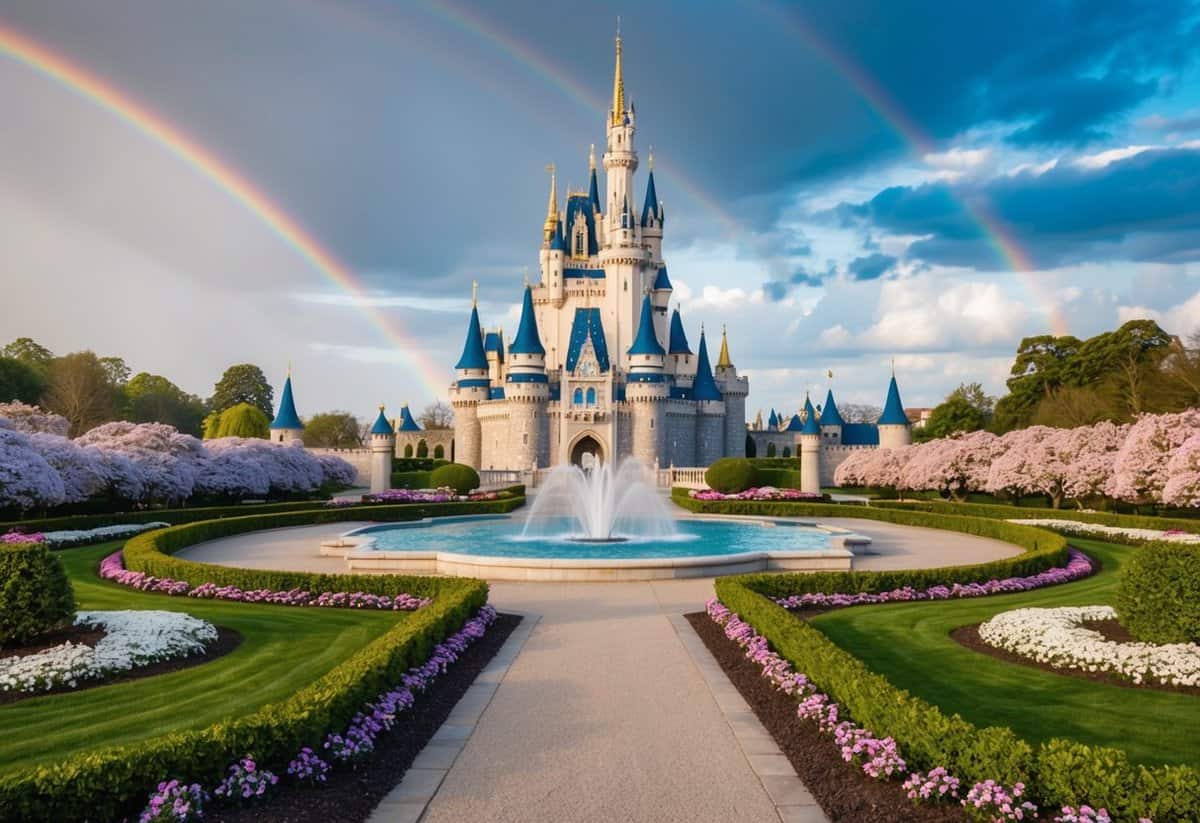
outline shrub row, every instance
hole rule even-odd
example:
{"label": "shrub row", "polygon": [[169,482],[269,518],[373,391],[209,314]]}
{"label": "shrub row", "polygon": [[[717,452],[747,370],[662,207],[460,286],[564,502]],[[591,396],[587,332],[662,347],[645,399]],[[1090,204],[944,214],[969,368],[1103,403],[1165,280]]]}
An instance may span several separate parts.
{"label": "shrub row", "polygon": [[403,458],[394,457],[392,463],[392,472],[430,471],[439,466],[446,464],[451,461],[439,458],[417,458],[415,457]]}
{"label": "shrub row", "polygon": [[783,458],[754,457],[756,458],[748,458],[753,465],[758,469],[786,469],[798,471],[800,467],[800,459],[795,457]]}
{"label": "shrub row", "polygon": [[1067,562],[1067,539],[1050,531],[993,519],[933,514],[919,511],[856,507],[851,510],[840,504],[775,501],[702,501],[690,498],[685,490],[673,489],[673,501],[692,512],[712,514],[753,515],[776,517],[852,517],[912,526],[954,531],[1000,540],[1027,549],[1017,556],[979,564],[928,569],[834,572],[808,572],[797,574],[772,573],[745,576],[753,582],[756,590],[770,597],[782,597],[809,592],[848,593],[888,591],[906,586],[921,589],[943,584],[982,582],[1016,576],[1030,576]]}
{"label": "shrub row", "polygon": [[[1159,823],[1200,820],[1200,771],[1190,766],[1146,766],[1130,764],[1124,752],[1113,748],[1088,746],[1074,741],[1053,738],[1035,748],[1006,727],[980,728],[898,688],[820,632],[770,600],[771,591],[762,591],[763,575],[718,578],[714,586],[720,600],[763,635],[776,650],[848,711],[852,718],[878,736],[894,737],[911,769],[926,770],[941,766],[967,783],[991,779],[1010,785],[1021,780],[1035,800],[1049,807],[1086,804],[1105,807],[1120,821],[1134,821],[1144,814]],[[850,590],[849,582],[834,591]]]}
{"label": "shrub row", "polygon": [[1097,524],[1115,527],[1162,530],[1177,530],[1200,533],[1200,520],[1192,519],[1058,509],[1029,509],[1000,504],[970,503],[956,503],[939,500],[925,500],[916,502],[875,501],[871,507],[921,511],[945,514],[958,514],[976,517],[999,519],[1023,518],[1028,519],[1058,519]]}
{"label": "shrub row", "polygon": [[13,643],[27,642],[44,633],[71,623],[75,613],[75,601],[71,585],[59,558],[51,554],[45,544],[12,544],[0,543],[0,647]]}
{"label": "shrub row", "polygon": [[431,488],[430,481],[431,470],[411,470],[409,471],[394,471],[391,476],[391,482],[392,488],[401,489],[424,489]]}
{"label": "shrub row", "polygon": [[323,506],[326,500],[317,500],[270,503],[252,503],[223,506],[210,506],[190,508],[171,508],[149,509],[125,512],[116,512],[0,522],[0,533],[15,530],[27,532],[66,530],[82,530],[111,525],[133,524],[160,521],[175,524],[227,517],[243,516],[249,514],[268,514],[309,510]]}
{"label": "shrub row", "polygon": [[1200,642],[1200,545],[1159,542],[1145,544],[1141,551],[1135,552],[1122,567],[1115,605],[1122,625],[1140,640],[1159,644]]}
{"label": "shrub row", "polygon": [[230,518],[185,524],[140,535],[124,544],[125,568],[156,576],[184,580],[194,585],[206,582],[248,589],[267,589],[282,591],[298,588],[312,592],[333,591],[353,591],[392,596],[405,592],[422,597],[438,597],[448,586],[452,589],[461,582],[454,578],[368,574],[330,574],[238,568],[201,563],[171,556],[177,551],[200,542],[263,529],[362,520],[397,522],[442,516],[507,513],[524,504],[523,496],[494,500],[420,504],[375,505],[311,510],[302,512]]}
{"label": "shrub row", "polygon": [[761,486],[772,486],[778,488],[800,488],[801,478],[800,471],[788,469],[756,467],[757,484]]}

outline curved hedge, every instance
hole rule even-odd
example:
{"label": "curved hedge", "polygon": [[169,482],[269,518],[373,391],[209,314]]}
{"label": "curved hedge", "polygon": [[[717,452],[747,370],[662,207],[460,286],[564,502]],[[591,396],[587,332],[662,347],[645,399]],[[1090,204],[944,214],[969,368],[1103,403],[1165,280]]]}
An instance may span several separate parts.
{"label": "curved hedge", "polygon": [[774,517],[850,517],[913,526],[954,531],[1000,540],[1027,549],[1024,553],[1008,558],[978,564],[927,569],[834,572],[770,573],[747,575],[742,579],[752,580],[755,590],[769,597],[781,597],[810,592],[843,593],[879,592],[907,586],[922,588],[942,584],[986,582],[991,579],[1033,575],[1053,567],[1066,565],[1068,542],[1064,537],[1046,529],[1007,523],[1000,520],[866,507],[848,507],[840,504],[802,503],[786,501],[703,501],[690,498],[683,489],[674,489],[672,495],[675,503],[693,512],[715,514],[755,515]]}
{"label": "curved hedge", "polygon": [[1133,821],[1145,814],[1158,823],[1200,820],[1200,770],[1189,766],[1149,767],[1131,764],[1120,749],[1088,746],[1071,740],[1051,739],[1034,748],[1006,727],[978,727],[956,715],[948,716],[936,706],[899,689],[883,676],[872,672],[860,659],[831,641],[818,629],[791,614],[768,598],[774,595],[763,591],[763,574],[716,578],[716,596],[770,642],[770,646],[848,711],[851,717],[876,735],[894,737],[911,769],[927,770],[941,765],[967,783],[990,779],[1008,784],[1023,781],[1033,798],[1048,807],[1087,804],[1106,807],[1119,821]]}
{"label": "curved hedge", "polygon": [[27,533],[60,530],[80,530],[112,525],[144,523],[159,521],[175,524],[226,517],[308,510],[324,506],[327,500],[315,500],[181,508],[147,509],[129,512],[116,512],[100,514],[85,514],[0,522],[0,533],[17,530]]}
{"label": "curved hedge", "polygon": [[757,472],[755,466],[746,458],[725,457],[717,460],[710,465],[705,473],[705,481],[712,489],[727,494],[734,494],[739,493],[756,485],[757,479]]}
{"label": "curved hedge", "polygon": [[59,558],[51,554],[44,543],[0,544],[0,647],[10,643],[27,642],[44,633],[71,623],[75,612],[75,598],[70,582]]}
{"label": "curved hedge", "polygon": [[479,487],[480,479],[478,472],[468,465],[456,463],[450,463],[433,469],[429,477],[429,482],[433,488],[449,487],[460,494],[466,494]]}
{"label": "curved hedge", "polygon": [[1140,640],[1158,644],[1200,642],[1200,545],[1168,543],[1147,543],[1122,566],[1119,586],[1116,595],[1116,606],[1120,623]]}
{"label": "curved hedge", "polygon": [[[887,501],[872,501],[870,507],[896,510],[921,511],[933,513],[956,514],[993,519],[1058,519],[1125,528],[1172,530],[1200,533],[1200,519],[1192,519],[1123,514],[1107,512],[1091,512],[1063,509],[1036,509],[997,504],[969,503],[953,503],[945,501],[920,500],[911,502]],[[1106,537],[1109,542],[1122,542]]]}
{"label": "curved hedge", "polygon": [[523,496],[495,500],[418,504],[378,505],[318,509],[302,512],[230,518],[185,524],[138,535],[124,545],[125,568],[155,576],[184,580],[194,585],[206,582],[249,589],[268,589],[284,591],[296,588],[314,592],[329,591],[353,591],[392,596],[405,592],[422,597],[438,596],[452,578],[370,574],[332,574],[240,568],[215,565],[173,557],[175,552],[200,542],[265,529],[361,520],[400,522],[440,516],[507,513],[524,504]]}
{"label": "curved hedge", "polygon": [[[30,767],[0,776],[0,821],[112,819],[135,815],[156,782],[171,777],[211,784],[220,780],[227,765],[251,750],[261,764],[279,772],[303,745],[316,745],[327,732],[345,727],[362,705],[396,683],[408,669],[425,661],[437,643],[454,632],[487,601],[488,584],[477,579],[381,575],[327,575],[226,568],[176,559],[169,553],[214,537],[273,527],[364,518],[365,507],[237,518],[186,524],[138,536],[126,544],[126,562],[152,574],[233,584],[246,588],[267,587],[373,591],[379,595],[404,591],[435,597],[430,605],[404,615],[392,628],[308,686],[286,699],[225,723],[75,755],[51,766]],[[369,506],[371,519],[407,519],[432,515],[438,506],[458,506],[444,513],[461,513],[464,506],[485,504],[436,504],[432,506]],[[513,499],[489,502],[493,512],[496,504],[513,505]]]}

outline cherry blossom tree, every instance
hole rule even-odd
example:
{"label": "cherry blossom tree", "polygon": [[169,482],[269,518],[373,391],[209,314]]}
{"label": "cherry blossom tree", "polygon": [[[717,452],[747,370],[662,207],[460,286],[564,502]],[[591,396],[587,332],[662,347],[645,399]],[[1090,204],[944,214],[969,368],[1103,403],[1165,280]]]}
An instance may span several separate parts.
{"label": "cherry blossom tree", "polygon": [[1106,493],[1112,497],[1134,503],[1160,502],[1168,476],[1168,464],[1174,451],[1200,429],[1200,410],[1189,410],[1178,414],[1140,415],[1132,425],[1123,443],[1114,456],[1112,474],[1106,486]]}
{"label": "cherry blossom tree", "polygon": [[0,419],[0,509],[13,508],[22,510],[57,505],[63,502],[65,495],[64,485],[58,473],[36,450],[31,443],[29,435],[15,430],[7,419]]}
{"label": "cherry blossom tree", "polygon": [[110,484],[103,457],[98,448],[80,445],[63,436],[45,433],[36,433],[29,436],[31,446],[58,474],[63,484],[64,494],[62,502],[67,503],[83,502],[107,490]]}
{"label": "cherry blossom tree", "polygon": [[0,404],[0,417],[7,418],[11,423],[14,430],[29,434],[40,433],[47,433],[66,437],[69,431],[70,423],[66,418],[60,415],[44,411],[38,406],[25,404],[19,401]]}
{"label": "cherry blossom tree", "polygon": [[94,446],[103,452],[119,454],[127,458],[140,471],[143,488],[143,500],[177,502],[189,498],[194,490],[196,473],[207,456],[201,441],[191,436],[182,434],[169,425],[157,423],[132,423],[120,421],[101,425],[80,436],[75,442],[85,446]]}
{"label": "cherry blossom tree", "polygon": [[1063,467],[1064,474],[1062,487],[1065,497],[1075,501],[1082,506],[1084,500],[1103,496],[1113,472],[1113,465],[1117,452],[1126,439],[1130,426],[1102,421],[1089,426],[1082,426],[1066,430],[1056,445],[1057,459]]}
{"label": "cherry blossom tree", "polygon": [[1052,440],[1059,430],[1044,426],[1031,426],[1006,433],[994,444],[995,456],[990,463],[984,489],[991,493],[1005,494],[1015,498],[1041,491],[1047,491],[1046,486],[1057,492],[1057,498],[1061,501],[1061,483],[1057,482],[1054,464],[1055,456]]}
{"label": "cherry blossom tree", "polygon": [[1200,507],[1200,430],[1190,436],[1173,454],[1167,465],[1167,477],[1162,494],[1162,502],[1168,505],[1184,508],[1193,507]]}

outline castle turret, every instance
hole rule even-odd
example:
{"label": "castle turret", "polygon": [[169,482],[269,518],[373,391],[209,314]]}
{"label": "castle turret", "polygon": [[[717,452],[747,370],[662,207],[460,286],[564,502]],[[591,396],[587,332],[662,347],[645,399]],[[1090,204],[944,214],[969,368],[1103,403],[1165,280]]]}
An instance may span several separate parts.
{"label": "castle turret", "polygon": [[369,433],[370,465],[370,492],[375,494],[391,489],[392,459],[395,453],[395,433],[391,423],[386,417],[384,404],[379,406],[379,413]]}
{"label": "castle turret", "polygon": [[623,77],[622,58],[622,41],[619,33],[616,38],[616,53],[613,86],[613,97],[607,125],[607,149],[603,157],[603,162],[607,176],[606,195],[607,199],[605,240],[607,245],[615,245],[623,214],[629,213],[628,203],[631,199],[633,175],[639,165],[634,145],[634,113],[631,105],[626,105]]}
{"label": "castle turret", "polygon": [[491,383],[496,385],[502,382],[505,362],[503,329],[486,332],[484,339],[484,347],[488,365],[488,376]]}
{"label": "castle turret", "polygon": [[408,403],[407,402],[402,405],[400,419],[400,424],[396,430],[400,432],[417,432],[422,430],[411,414]]}
{"label": "castle turret", "polygon": [[593,220],[597,231],[597,242],[602,245],[607,242],[604,237],[603,207],[600,199],[596,168],[595,145],[591,144],[589,152],[589,188],[588,197],[593,216]]}
{"label": "castle turret", "polygon": [[669,395],[669,385],[665,371],[666,351],[661,344],[656,331],[651,296],[648,290],[643,297],[637,335],[628,351],[630,369],[625,393],[626,401],[632,408],[632,455],[647,466],[652,466],[663,450],[665,439],[665,402]]}
{"label": "castle turret", "polygon": [[668,365],[670,372],[675,375],[677,384],[687,385],[691,383],[692,377],[695,373],[695,364],[681,319],[680,311],[677,307],[673,312],[671,318],[668,351],[669,360]]}
{"label": "castle turret", "polygon": [[653,152],[651,152],[648,159],[649,172],[644,202],[641,214],[640,225],[643,241],[650,254],[651,261],[662,261],[663,215],[656,191],[653,170]]}
{"label": "castle turret", "polygon": [[820,472],[821,430],[818,423],[816,413],[810,399],[806,395],[805,408],[805,420],[799,435],[800,453],[801,491],[806,493],[820,494]]}
{"label": "castle turret", "polygon": [[779,418],[773,406],[770,410],[769,418],[767,422],[768,430],[773,431],[777,431],[779,427]]}
{"label": "castle turret", "polygon": [[726,410],[724,400],[713,376],[708,354],[705,334],[702,326],[697,358],[696,372],[691,391],[691,395],[697,406],[696,445],[697,465],[706,466],[723,456],[725,441],[724,419]]}
{"label": "castle turret", "polygon": [[478,469],[481,461],[481,435],[478,414],[478,406],[489,399],[490,382],[488,362],[484,347],[477,306],[477,283],[473,287],[473,303],[462,354],[455,367],[457,378],[450,391],[451,404],[455,411],[455,440],[457,461]]}
{"label": "castle turret", "polygon": [[294,403],[291,379],[291,370],[289,366],[277,413],[269,428],[271,441],[279,443],[288,443],[302,438],[304,427],[296,411]]}
{"label": "castle turret", "polygon": [[721,347],[716,368],[716,379],[725,403],[725,431],[723,456],[734,457],[745,457],[746,422],[745,417],[745,401],[749,391],[747,378],[739,376],[729,354],[727,331],[723,326]]}
{"label": "castle turret", "polygon": [[669,340],[670,330],[670,321],[668,315],[669,302],[673,292],[673,288],[668,275],[667,268],[664,263],[658,267],[651,288],[651,294],[654,311],[655,330],[660,340]]}
{"label": "castle turret", "polygon": [[549,388],[545,365],[545,349],[540,337],[530,286],[527,282],[524,291],[521,316],[517,332],[508,349],[507,375],[505,389],[505,399],[509,406],[510,468],[525,469],[547,464],[548,450],[538,451],[541,447],[548,446],[548,422],[545,409],[549,398]]}
{"label": "castle turret", "polygon": [[890,380],[884,408],[877,422],[879,437],[880,448],[900,448],[911,444],[911,426],[902,404],[894,372]]}
{"label": "castle turret", "polygon": [[834,400],[831,389],[829,389],[820,416],[819,421],[823,442],[833,445],[840,445],[842,441],[842,434],[844,422]]}

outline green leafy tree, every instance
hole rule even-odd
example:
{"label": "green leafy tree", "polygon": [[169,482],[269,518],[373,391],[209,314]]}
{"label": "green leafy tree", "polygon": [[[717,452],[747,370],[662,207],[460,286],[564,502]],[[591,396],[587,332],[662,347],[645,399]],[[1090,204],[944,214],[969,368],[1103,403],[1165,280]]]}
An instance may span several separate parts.
{"label": "green leafy tree", "polygon": [[122,387],[130,380],[131,370],[126,363],[123,358],[111,356],[100,358],[100,362],[106,373],[111,384],[118,387]]}
{"label": "green leafy tree", "polygon": [[44,373],[25,362],[11,357],[0,357],[0,401],[5,403],[17,400],[29,404],[37,404],[46,387],[46,379]]}
{"label": "green leafy tree", "polygon": [[205,429],[205,437],[217,437],[268,438],[270,418],[257,407],[248,403],[240,403],[221,411],[214,425]]}
{"label": "green leafy tree", "polygon": [[134,422],[159,422],[171,425],[185,433],[200,436],[205,415],[203,402],[199,398],[184,391],[163,376],[142,372],[129,379],[124,389],[128,418]]}
{"label": "green leafy tree", "polygon": [[960,384],[943,402],[933,409],[927,423],[919,432],[921,439],[930,439],[944,437],[955,433],[976,431],[986,428],[992,417],[995,401],[985,393],[980,383]]}
{"label": "green leafy tree", "polygon": [[109,373],[94,352],[85,351],[71,354],[55,359],[51,366],[48,384],[40,403],[43,409],[62,415],[70,422],[70,436],[75,437],[98,425],[116,419],[119,408],[120,391],[110,382]]}
{"label": "green leafy tree", "polygon": [[253,364],[239,364],[228,368],[215,386],[209,405],[212,412],[220,412],[242,403],[250,404],[260,410],[270,420],[274,413],[273,390],[261,369]]}
{"label": "green leafy tree", "polygon": [[315,415],[305,423],[302,439],[305,446],[317,448],[357,448],[362,444],[359,435],[360,423],[354,416],[346,412],[334,411]]}
{"label": "green leafy tree", "polygon": [[1070,364],[1081,346],[1081,341],[1072,336],[1040,335],[1023,339],[1019,345],[1007,384],[1010,393],[995,405],[995,427],[1001,431],[1006,431],[1028,425],[1039,403],[1066,380]]}
{"label": "green leafy tree", "polygon": [[0,351],[0,357],[18,360],[38,370],[44,374],[48,371],[55,356],[50,350],[27,337],[20,337],[3,347]]}

